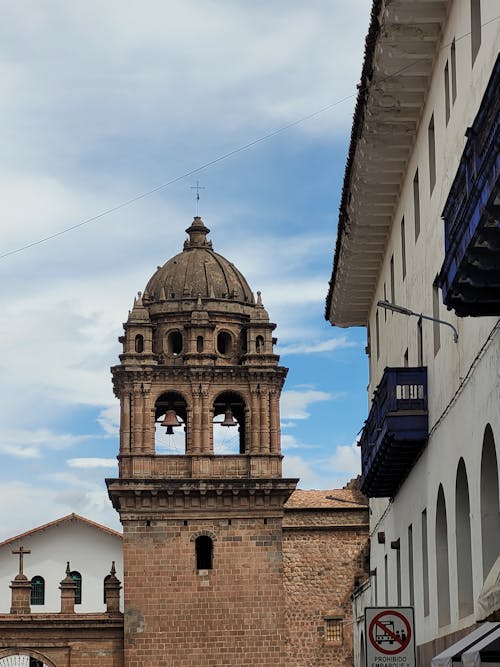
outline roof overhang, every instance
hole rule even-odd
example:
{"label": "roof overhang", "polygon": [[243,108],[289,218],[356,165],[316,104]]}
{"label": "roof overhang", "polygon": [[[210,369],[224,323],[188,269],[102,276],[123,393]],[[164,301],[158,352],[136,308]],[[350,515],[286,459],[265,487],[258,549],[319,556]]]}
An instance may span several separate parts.
{"label": "roof overhang", "polygon": [[369,31],[365,43],[365,55],[352,129],[340,207],[337,239],[331,280],[326,302],[325,318],[335,325],[346,327],[366,324],[395,208],[418,125],[448,6],[448,0],[426,0],[420,3],[409,0],[374,0]]}

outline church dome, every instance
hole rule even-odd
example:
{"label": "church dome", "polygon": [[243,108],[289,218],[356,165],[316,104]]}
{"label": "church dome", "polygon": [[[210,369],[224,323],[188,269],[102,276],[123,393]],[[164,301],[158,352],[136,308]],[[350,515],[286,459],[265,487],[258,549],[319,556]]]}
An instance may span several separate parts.
{"label": "church dome", "polygon": [[213,251],[211,242],[206,237],[210,230],[204,224],[201,218],[196,216],[191,225],[186,231],[190,239],[185,241],[183,251],[173,257],[155,272],[146,286],[144,295],[145,301],[158,302],[190,298],[227,299],[238,302],[251,305],[255,304],[253,294],[245,278],[235,266],[222,256]]}

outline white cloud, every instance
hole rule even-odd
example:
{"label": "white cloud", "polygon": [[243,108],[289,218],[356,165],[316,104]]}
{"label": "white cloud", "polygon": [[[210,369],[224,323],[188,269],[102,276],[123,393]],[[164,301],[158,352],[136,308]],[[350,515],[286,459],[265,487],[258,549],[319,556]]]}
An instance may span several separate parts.
{"label": "white cloud", "polygon": [[2,441],[0,441],[0,452],[21,458],[36,458],[41,456],[44,450],[63,450],[82,443],[88,440],[88,436],[63,433],[56,433],[49,429],[43,428],[34,430],[24,429],[5,429],[2,433]]}
{"label": "white cloud", "polygon": [[287,420],[308,419],[310,415],[308,409],[310,405],[318,402],[327,401],[335,399],[338,395],[322,391],[311,389],[303,390],[284,390],[281,397],[281,412],[283,419]]}
{"label": "white cloud", "polygon": [[337,446],[334,454],[329,460],[329,464],[334,471],[341,472],[347,472],[353,477],[354,477],[361,473],[361,459],[360,450],[356,442],[351,445],[343,445]]}
{"label": "white cloud", "polygon": [[304,343],[299,343],[281,346],[277,347],[277,353],[281,355],[304,354],[315,354],[333,351],[337,349],[342,349],[355,347],[356,343],[347,340],[346,335],[341,337],[310,344]]}
{"label": "white cloud", "polygon": [[89,457],[87,458],[78,458],[68,459],[67,462],[68,466],[72,468],[86,469],[93,468],[116,468],[118,464],[116,459],[110,458],[105,458]]}

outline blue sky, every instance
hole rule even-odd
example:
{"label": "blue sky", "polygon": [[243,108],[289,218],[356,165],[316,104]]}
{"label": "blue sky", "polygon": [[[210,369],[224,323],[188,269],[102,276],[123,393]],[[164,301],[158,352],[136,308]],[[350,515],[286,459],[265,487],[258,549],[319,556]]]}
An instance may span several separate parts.
{"label": "blue sky", "polygon": [[370,9],[370,0],[234,2],[154,1],[60,2],[42,6],[29,1],[7,4],[0,28],[0,120],[4,133],[0,157],[1,255],[51,235],[154,188],[273,131],[332,104],[329,109],[215,165],[73,231],[0,260],[2,324],[0,452],[0,539],[74,511],[117,528],[117,518],[107,499],[103,478],[116,475],[118,405],[112,394],[109,367],[118,361],[120,329],[135,296],[157,267],[179,251],[195,211],[193,186],[198,178],[202,186],[200,210],[216,250],[238,265],[254,291],[260,290],[272,321],[276,322],[282,363],[290,369],[282,401],[282,432],[286,475],[301,477],[301,488],[333,488],[343,484],[360,470],[355,439],[366,415],[365,330],[334,330],[324,319],[324,303],[330,276],[340,191]]}

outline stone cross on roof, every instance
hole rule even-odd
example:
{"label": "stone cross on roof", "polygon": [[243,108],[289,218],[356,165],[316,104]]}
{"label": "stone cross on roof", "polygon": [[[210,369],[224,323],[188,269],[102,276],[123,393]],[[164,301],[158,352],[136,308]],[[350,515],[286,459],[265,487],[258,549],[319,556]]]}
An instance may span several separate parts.
{"label": "stone cross on roof", "polygon": [[23,575],[23,558],[25,554],[27,554],[25,555],[31,554],[31,550],[27,549],[26,549],[22,546],[21,545],[17,551],[13,550],[12,553],[14,555],[19,555],[19,574]]}

